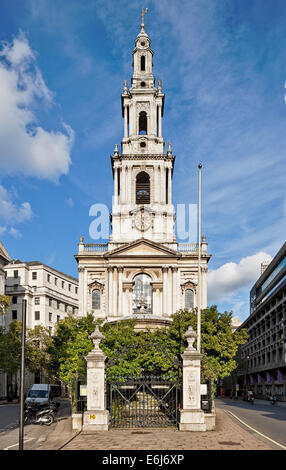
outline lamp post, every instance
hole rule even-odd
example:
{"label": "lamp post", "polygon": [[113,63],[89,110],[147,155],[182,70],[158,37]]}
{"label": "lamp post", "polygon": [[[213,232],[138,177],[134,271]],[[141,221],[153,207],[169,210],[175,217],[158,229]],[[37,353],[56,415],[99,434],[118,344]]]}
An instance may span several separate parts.
{"label": "lamp post", "polygon": [[202,164],[199,164],[198,167],[199,171],[198,190],[198,288],[197,311],[197,348],[199,354],[201,350],[201,174]]}
{"label": "lamp post", "polygon": [[19,429],[19,450],[23,450],[24,426],[24,390],[25,368],[25,350],[26,328],[26,311],[27,303],[26,299],[22,299],[22,322],[21,345],[21,357],[20,380],[20,406]]}

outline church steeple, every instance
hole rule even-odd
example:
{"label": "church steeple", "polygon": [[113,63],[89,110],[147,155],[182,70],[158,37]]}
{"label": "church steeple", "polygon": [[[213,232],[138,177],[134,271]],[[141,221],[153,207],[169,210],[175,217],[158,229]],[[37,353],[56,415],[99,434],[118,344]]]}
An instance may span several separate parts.
{"label": "church steeple", "polygon": [[124,88],[122,96],[122,114],[124,118],[124,135],[122,141],[122,154],[146,153],[151,154],[162,154],[164,151],[164,141],[162,135],[162,119],[164,107],[164,97],[161,80],[158,80],[158,86],[156,89],[156,81],[153,72],[153,52],[150,46],[151,41],[145,30],[142,10],[142,19],[141,30],[135,40],[135,47],[133,51],[133,74],[131,80],[131,86],[128,90],[127,81],[124,82]]}
{"label": "church steeple", "polygon": [[143,236],[157,242],[170,243],[171,247],[176,246],[176,238],[174,232],[174,226],[175,214],[172,202],[172,180],[175,157],[169,144],[166,153],[163,152],[165,144],[162,134],[162,120],[165,96],[162,90],[162,83],[160,79],[156,82],[153,72],[153,52],[151,48],[151,41],[145,30],[144,17],[146,10],[142,10],[142,17],[141,29],[135,40],[135,47],[132,54],[133,58],[133,70],[130,89],[126,80],[121,98],[124,121],[124,133],[121,145],[121,153],[116,147],[111,157],[114,180],[114,197],[112,213],[112,234],[110,241],[114,243],[122,243],[129,242]]}

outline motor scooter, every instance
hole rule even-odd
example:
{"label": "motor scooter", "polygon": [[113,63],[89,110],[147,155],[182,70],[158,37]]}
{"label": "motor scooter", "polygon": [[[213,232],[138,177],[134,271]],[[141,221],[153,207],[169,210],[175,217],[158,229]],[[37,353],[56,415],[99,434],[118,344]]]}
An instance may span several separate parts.
{"label": "motor scooter", "polygon": [[275,396],[270,398],[271,405],[275,405],[277,401],[277,397]]}
{"label": "motor scooter", "polygon": [[32,406],[31,404],[25,405],[24,414],[24,424],[38,424],[51,425],[54,421],[57,413],[58,405],[54,403],[50,403],[49,405],[45,405],[44,407],[40,407],[34,404]]}

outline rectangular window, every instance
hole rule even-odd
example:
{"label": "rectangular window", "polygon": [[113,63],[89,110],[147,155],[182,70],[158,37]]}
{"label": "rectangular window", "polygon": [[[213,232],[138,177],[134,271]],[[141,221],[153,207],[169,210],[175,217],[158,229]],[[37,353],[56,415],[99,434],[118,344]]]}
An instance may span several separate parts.
{"label": "rectangular window", "polygon": [[52,304],[52,300],[53,299],[49,298],[49,305],[51,308]]}
{"label": "rectangular window", "polygon": [[17,320],[17,310],[12,310],[12,320]]}
{"label": "rectangular window", "polygon": [[78,294],[78,287],[75,287],[75,293]]}
{"label": "rectangular window", "polygon": [[59,311],[60,307],[60,303],[61,302],[57,301],[57,308]]}
{"label": "rectangular window", "polygon": [[35,311],[35,320],[40,320],[40,311]]}
{"label": "rectangular window", "polygon": [[50,274],[47,274],[47,280],[50,284],[51,281],[51,277]]}
{"label": "rectangular window", "polygon": [[34,301],[35,305],[39,305],[40,303],[40,297],[35,297],[35,303]]}
{"label": "rectangular window", "polygon": [[57,285],[58,278],[57,280],[56,276],[54,281],[55,285]]}
{"label": "rectangular window", "polygon": [[61,321],[60,320],[60,315],[57,315],[57,322]]}
{"label": "rectangular window", "polygon": [[13,296],[12,299],[12,304],[17,304],[17,296]]}
{"label": "rectangular window", "polygon": [[35,280],[37,279],[37,272],[32,272],[32,279]]}
{"label": "rectangular window", "polygon": [[62,288],[64,288],[64,281],[62,281]]}
{"label": "rectangular window", "polygon": [[52,322],[52,313],[49,313],[49,321]]}
{"label": "rectangular window", "polygon": [[18,278],[18,270],[14,270],[14,278]]}
{"label": "rectangular window", "polygon": [[68,284],[68,290],[71,291],[71,284]]}

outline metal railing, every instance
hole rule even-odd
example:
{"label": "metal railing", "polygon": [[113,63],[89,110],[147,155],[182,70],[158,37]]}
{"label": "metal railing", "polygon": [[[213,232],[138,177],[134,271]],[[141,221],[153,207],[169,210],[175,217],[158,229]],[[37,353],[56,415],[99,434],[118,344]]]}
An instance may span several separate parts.
{"label": "metal railing", "polygon": [[178,251],[181,252],[188,252],[186,253],[197,252],[198,250],[198,243],[178,243]]}
{"label": "metal railing", "polygon": [[108,243],[104,244],[84,244],[83,249],[84,252],[107,252],[108,250]]}

